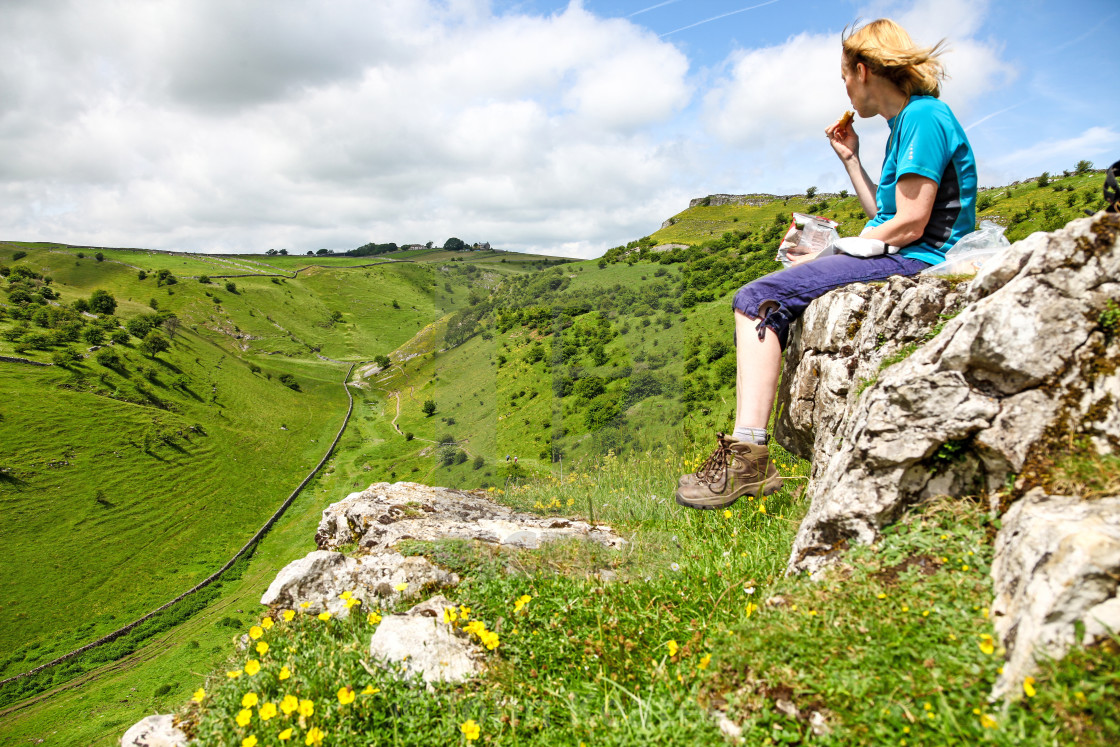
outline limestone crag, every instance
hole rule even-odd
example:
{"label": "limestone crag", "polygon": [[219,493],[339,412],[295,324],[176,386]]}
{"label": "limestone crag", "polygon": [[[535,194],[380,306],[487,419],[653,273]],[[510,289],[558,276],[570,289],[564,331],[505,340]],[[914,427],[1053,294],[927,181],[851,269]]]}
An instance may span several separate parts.
{"label": "limestone crag", "polygon": [[401,482],[373,484],[365,491],[352,494],[325,509],[314,540],[320,549],[332,549],[355,542],[364,550],[372,552],[386,551],[402,539],[430,540],[450,538],[475,540],[496,544],[535,548],[546,542],[570,538],[590,540],[611,548],[621,547],[626,542],[607,526],[555,517],[540,517],[517,512],[488,500],[482,491],[464,491]]}
{"label": "limestone crag", "polygon": [[[885,284],[848,286],[815,301],[792,332],[779,399],[778,442],[814,463],[808,490],[812,502],[794,543],[786,571],[819,571],[852,542],[872,543],[883,526],[896,520],[907,507],[936,495],[989,495],[993,514],[1000,514],[1011,501],[1046,483],[1055,453],[1080,443],[1102,455],[1120,450],[1120,337],[1108,319],[1120,294],[1120,217],[1101,213],[1049,234],[1037,233],[1011,246],[962,287],[940,278],[894,279]],[[1115,501],[1069,499],[1067,530],[1039,532],[1030,518],[1046,504],[1052,512],[1059,499],[1033,496],[1016,511],[1017,536],[1001,529],[993,575],[1020,568],[1020,574],[996,579],[997,589],[1047,587],[1059,580],[1069,588],[1040,603],[1039,610],[1066,598],[1079,600],[1060,621],[1068,627],[1076,620],[1088,626],[1115,589],[1086,591],[1095,584],[1091,568],[1109,566],[1109,553],[1120,550],[1120,537],[1100,530],[1090,549],[1069,550],[1074,526],[1103,527],[1115,525]],[[1014,661],[996,691],[1007,694],[1032,665],[1035,650],[1054,650],[1046,641],[1073,638],[1031,618],[1043,613],[1009,595],[997,628]],[[1014,559],[1023,537],[1041,537],[1047,548],[1033,567]]]}

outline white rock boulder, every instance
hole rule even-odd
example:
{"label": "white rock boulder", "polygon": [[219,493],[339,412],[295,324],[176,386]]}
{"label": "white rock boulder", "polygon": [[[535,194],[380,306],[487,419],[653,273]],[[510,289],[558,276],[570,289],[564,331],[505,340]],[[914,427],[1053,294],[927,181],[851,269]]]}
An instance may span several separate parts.
{"label": "white rock boulder", "polygon": [[464,491],[405,482],[374,484],[364,491],[351,494],[324,510],[315,539],[319,549],[332,549],[355,542],[364,550],[374,552],[391,549],[400,540],[466,539],[526,548],[536,548],[546,542],[571,538],[589,540],[611,548],[622,547],[626,542],[606,526],[558,517],[541,517],[517,512],[488,500],[481,491]]}
{"label": "white rock boulder", "polygon": [[126,731],[121,740],[121,747],[185,747],[189,741],[186,736],[175,724],[174,716],[170,714],[148,716],[135,724]]}
{"label": "white rock boulder", "polygon": [[1120,582],[1120,496],[1088,500],[1073,497],[1048,495],[1038,488],[1013,505],[1005,514],[995,541],[995,559],[991,571],[996,596],[990,610],[997,637],[1007,650],[1007,660],[993,690],[992,698],[1019,697],[1024,678],[1034,672],[1039,660],[1062,658],[1074,644],[1090,645],[1120,630],[1120,599],[1116,596]]}
{"label": "white rock boulder", "polygon": [[319,550],[291,563],[281,570],[261,599],[261,604],[295,609],[303,602],[311,603],[306,609],[310,613],[329,612],[338,617],[346,617],[350,611],[341,595],[349,591],[352,597],[361,600],[364,610],[389,606],[402,597],[415,596],[422,591],[454,586],[460,582],[458,576],[434,565],[425,558],[417,556],[407,557],[395,552],[381,553],[354,558],[341,553]]}
{"label": "white rock boulder", "polygon": [[369,651],[372,658],[399,664],[407,676],[420,675],[427,682],[459,682],[474,676],[482,671],[480,648],[461,635],[457,635],[451,625],[443,622],[442,613],[445,608],[453,606],[452,602],[441,596],[437,596],[403,614],[388,615],[382,619],[371,639]]}

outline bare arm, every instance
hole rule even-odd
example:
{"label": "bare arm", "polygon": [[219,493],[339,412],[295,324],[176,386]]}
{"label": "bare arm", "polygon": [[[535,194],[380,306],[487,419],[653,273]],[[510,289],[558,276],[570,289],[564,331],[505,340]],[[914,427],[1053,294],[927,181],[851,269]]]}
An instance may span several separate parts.
{"label": "bare arm", "polygon": [[862,207],[869,218],[873,218],[877,213],[877,205],[875,197],[876,186],[863,168],[859,158],[859,139],[851,125],[840,128],[840,120],[824,130],[834,150],[844,165]]}
{"label": "bare arm", "polygon": [[938,187],[937,183],[928,178],[914,174],[905,174],[898,181],[896,187],[896,212],[894,217],[862,234],[863,237],[877,239],[894,246],[905,246],[921,238],[930,219]]}

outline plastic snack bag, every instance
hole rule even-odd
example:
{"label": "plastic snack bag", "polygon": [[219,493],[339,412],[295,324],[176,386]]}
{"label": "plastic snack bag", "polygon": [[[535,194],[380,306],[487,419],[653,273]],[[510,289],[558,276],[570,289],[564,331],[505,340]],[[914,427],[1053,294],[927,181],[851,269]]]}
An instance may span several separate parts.
{"label": "plastic snack bag", "polygon": [[838,223],[829,219],[795,212],[786,234],[779,246],[776,259],[786,267],[813,259],[819,256],[826,256],[835,252],[833,244],[839,237],[837,230]]}
{"label": "plastic snack bag", "polygon": [[990,221],[982,221],[978,230],[964,236],[951,248],[947,251],[945,261],[922,271],[922,274],[947,275],[971,275],[976,273],[984,263],[1011,244],[1004,235],[1005,228]]}

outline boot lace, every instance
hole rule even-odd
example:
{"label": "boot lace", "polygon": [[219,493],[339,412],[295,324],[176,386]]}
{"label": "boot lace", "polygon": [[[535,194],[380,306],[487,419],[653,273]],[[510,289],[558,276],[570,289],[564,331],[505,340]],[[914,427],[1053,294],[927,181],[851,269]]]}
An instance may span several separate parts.
{"label": "boot lace", "polygon": [[695,473],[698,481],[714,487],[716,483],[720,483],[721,487],[726,484],[728,466],[732,455],[730,446],[733,441],[720,432],[717,436],[717,447],[714,451]]}

